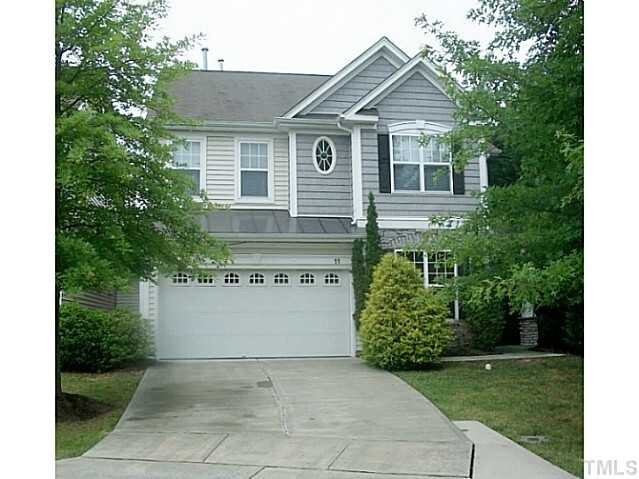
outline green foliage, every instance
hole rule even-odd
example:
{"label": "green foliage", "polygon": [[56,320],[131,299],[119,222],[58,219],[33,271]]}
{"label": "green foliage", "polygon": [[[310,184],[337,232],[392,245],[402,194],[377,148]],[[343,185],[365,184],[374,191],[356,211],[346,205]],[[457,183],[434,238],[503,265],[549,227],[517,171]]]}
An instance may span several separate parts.
{"label": "green foliage", "polygon": [[[423,244],[424,249],[448,249],[454,251],[459,264],[467,265],[466,275],[457,282],[461,294],[486,303],[506,299],[515,310],[525,301],[538,306],[571,306],[583,303],[583,1],[480,0],[479,6],[469,12],[468,19],[496,27],[497,34],[483,50],[477,42],[466,41],[437,22],[422,16],[417,21],[437,42],[427,53],[444,66],[449,93],[460,107],[456,114],[457,126],[450,135],[460,147],[454,154],[455,166],[462,166],[481,153],[489,155],[488,164],[498,182],[483,194],[480,208],[468,216],[462,228],[428,235]],[[496,158],[495,168],[491,168],[491,155]]]}
{"label": "green foliage", "polygon": [[382,257],[383,253],[377,220],[378,216],[372,191],[370,191],[368,197],[367,217],[366,232],[366,246],[365,250],[366,266],[368,277],[368,287],[371,281],[373,272]]}
{"label": "green foliage", "polygon": [[450,342],[453,336],[450,326],[446,323],[449,313],[447,306],[434,289],[424,289],[422,279],[413,265],[403,258],[392,254],[383,256],[373,275],[373,281],[366,305],[362,314],[360,331],[363,344],[362,357],[368,362],[376,366],[387,369],[403,369],[436,362]]}
{"label": "green foliage", "polygon": [[138,314],[122,309],[107,311],[93,309],[71,303],[62,305],[61,309],[59,342],[61,364],[62,370],[89,372],[102,372],[130,365],[147,358],[152,352],[152,341],[148,322]]}
{"label": "green foliage", "polygon": [[210,207],[207,202],[195,202],[190,193],[192,182],[180,173],[167,167],[172,157],[170,142],[174,137],[166,128],[167,124],[185,123],[171,112],[171,102],[166,85],[188,71],[191,65],[178,59],[183,52],[192,46],[197,37],[190,37],[174,43],[167,39],[153,40],[159,21],[167,15],[167,2],[163,0],[140,2],[129,0],[56,0],[55,70],[56,164],[55,168],[56,222],[56,286],[65,290],[118,288],[126,285],[131,278],[149,278],[155,270],[168,271],[197,267],[204,259],[222,263],[228,255],[227,246],[213,238],[201,228],[197,217]]}
{"label": "green foliage", "polygon": [[362,239],[359,238],[353,241],[351,261],[353,280],[353,285],[355,305],[354,319],[357,328],[359,328],[359,319],[364,305],[367,286],[366,283],[367,278],[366,273],[366,265],[364,255],[364,244]]}
{"label": "green foliage", "polygon": [[355,302],[355,310],[354,317],[356,325],[359,329],[359,322],[361,314],[365,304],[372,280],[373,273],[383,254],[381,243],[381,239],[377,222],[377,213],[373,193],[369,192],[368,200],[367,215],[366,234],[365,243],[358,239],[354,241],[352,253],[352,267]]}
{"label": "green foliage", "polygon": [[502,302],[497,300],[488,301],[474,302],[468,301],[464,303],[464,319],[468,326],[471,337],[472,348],[484,351],[492,351],[502,337],[506,324],[506,312]]}

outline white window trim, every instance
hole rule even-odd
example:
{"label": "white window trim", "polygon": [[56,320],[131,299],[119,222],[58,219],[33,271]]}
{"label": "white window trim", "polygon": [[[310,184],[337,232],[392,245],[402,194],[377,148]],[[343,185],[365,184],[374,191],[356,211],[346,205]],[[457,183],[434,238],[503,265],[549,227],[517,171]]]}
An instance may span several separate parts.
{"label": "white window trim", "polygon": [[[263,287],[267,286],[267,278],[265,274],[263,273],[257,272],[253,272],[255,273],[250,273],[248,277],[247,284],[251,287]],[[254,275],[258,275],[261,276],[262,282],[260,283],[253,283],[252,284],[251,279]]]}
{"label": "white window trim", "polygon": [[[241,275],[240,277],[239,273],[233,272],[226,272],[222,278],[222,286],[227,287],[237,287],[241,286],[242,280]],[[227,283],[226,280],[226,276],[232,274],[236,275],[238,279],[238,283]]]}
{"label": "white window trim", "polygon": [[[452,150],[449,163],[435,162],[426,162],[422,161],[423,155],[423,148],[419,148],[420,154],[420,161],[416,162],[398,162],[398,164],[413,165],[419,165],[419,190],[403,190],[395,188],[394,168],[395,164],[393,149],[393,136],[405,136],[418,137],[423,133],[429,135],[436,135],[446,133],[452,129],[448,126],[441,124],[416,120],[417,121],[402,122],[389,125],[388,129],[389,133],[390,173],[391,179],[391,193],[409,194],[440,195],[453,195],[453,179]],[[449,191],[429,191],[425,190],[424,170],[423,165],[434,166],[440,166],[447,165],[449,169]]]}
{"label": "white window trim", "polygon": [[[304,273],[300,273],[297,279],[298,279],[298,286],[303,287],[312,287],[317,286],[318,283],[317,278],[317,274],[310,272],[306,272]],[[306,275],[310,275],[310,278],[312,278],[312,283],[303,283],[302,281],[302,277]]]}
{"label": "white window trim", "polygon": [[[320,136],[314,141],[311,154],[313,164],[317,172],[322,175],[330,175],[334,170],[336,165],[337,159],[337,150],[335,145],[331,138],[327,136]],[[327,171],[322,171],[319,167],[316,157],[316,148],[318,144],[322,140],[326,141],[329,145],[332,151],[333,156],[331,165]]]}
{"label": "white window trim", "polygon": [[[424,272],[423,276],[424,288],[437,287],[443,287],[440,285],[430,285],[428,278],[428,251],[424,250],[421,250],[423,257]],[[459,300],[457,297],[454,301],[454,320],[459,322],[460,316]],[[394,254],[411,251],[421,251],[419,250],[414,250],[398,248],[399,249],[394,249]],[[458,276],[458,264],[454,263],[453,267],[454,271],[454,277],[457,278]],[[450,252],[450,250],[439,251],[442,252]]]}
{"label": "white window trim", "polygon": [[[274,203],[274,143],[273,139],[255,138],[247,137],[235,138],[235,198],[236,202],[253,204],[258,203],[266,203],[270,204]],[[252,196],[241,197],[241,171],[267,171],[268,176],[267,183],[268,197],[263,197]],[[267,157],[268,165],[266,170],[260,169],[241,168],[240,145],[243,143],[267,144]]]}
{"label": "white window trim", "polygon": [[[206,166],[207,136],[184,134],[176,134],[176,137],[188,141],[195,141],[200,142],[200,189],[197,195],[193,195],[194,198],[199,198],[199,194],[202,189],[208,194],[206,180]],[[170,162],[169,167],[176,170],[180,170],[185,168],[174,167],[172,161]]]}
{"label": "white window trim", "polygon": [[[287,273],[278,272],[274,274],[273,275],[272,282],[273,286],[278,287],[287,287],[291,286],[292,282],[291,279],[291,275]],[[284,275],[280,277],[282,278],[286,277],[286,282],[276,282],[276,277],[279,275]]]}

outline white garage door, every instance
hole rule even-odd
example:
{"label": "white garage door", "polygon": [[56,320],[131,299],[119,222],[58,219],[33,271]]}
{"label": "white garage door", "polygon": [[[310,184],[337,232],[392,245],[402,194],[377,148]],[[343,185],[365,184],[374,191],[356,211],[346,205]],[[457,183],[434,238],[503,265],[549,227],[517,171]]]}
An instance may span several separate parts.
{"label": "white garage door", "polygon": [[351,328],[350,287],[348,273],[343,271],[300,271],[239,270],[218,272],[215,276],[190,277],[182,273],[161,281],[159,300],[158,358],[300,357],[309,356],[350,356]]}

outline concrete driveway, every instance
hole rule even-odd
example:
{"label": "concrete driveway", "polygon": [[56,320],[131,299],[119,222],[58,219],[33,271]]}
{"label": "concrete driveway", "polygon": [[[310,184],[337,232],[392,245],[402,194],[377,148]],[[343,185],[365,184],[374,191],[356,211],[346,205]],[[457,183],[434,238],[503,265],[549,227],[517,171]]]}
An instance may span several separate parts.
{"label": "concrete driveway", "polygon": [[156,478],[319,479],[380,479],[402,474],[405,479],[412,477],[464,478],[470,476],[473,446],[469,439],[426,399],[392,374],[370,368],[358,359],[315,359],[311,360],[257,360],[165,362],[149,369],[115,431],[80,458],[57,461],[57,478]]}

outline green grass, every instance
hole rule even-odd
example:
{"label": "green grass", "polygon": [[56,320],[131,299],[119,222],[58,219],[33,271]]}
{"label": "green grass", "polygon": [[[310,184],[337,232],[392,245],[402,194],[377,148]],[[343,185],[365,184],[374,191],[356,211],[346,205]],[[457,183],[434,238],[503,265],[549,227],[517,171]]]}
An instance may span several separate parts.
{"label": "green grass", "polygon": [[107,403],[113,406],[111,410],[97,417],[90,419],[56,423],[56,459],[79,456],[99,441],[111,431],[121,416],[138,384],[145,370],[139,369],[131,369],[102,374],[62,373],[62,386],[64,392],[84,395]]}
{"label": "green grass", "polygon": [[[439,407],[451,420],[477,420],[506,436],[547,460],[579,477],[583,477],[583,358],[568,357],[526,360],[501,360],[491,361],[492,371],[485,371],[485,362],[446,363],[438,370],[397,372],[397,375],[410,384]],[[536,444],[522,443],[519,438],[525,435],[544,435],[550,440],[546,443]]]}

